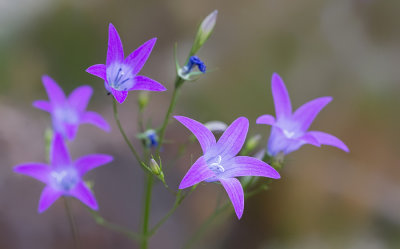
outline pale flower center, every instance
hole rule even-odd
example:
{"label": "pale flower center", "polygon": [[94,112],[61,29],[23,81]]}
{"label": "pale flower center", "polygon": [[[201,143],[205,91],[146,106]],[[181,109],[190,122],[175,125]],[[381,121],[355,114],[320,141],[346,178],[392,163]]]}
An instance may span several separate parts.
{"label": "pale flower center", "polygon": [[220,164],[222,160],[222,158],[219,154],[216,158],[215,162],[214,162],[210,164],[209,163],[209,168],[215,172],[216,174],[223,173],[225,170],[225,168]]}
{"label": "pale flower center", "polygon": [[65,170],[57,171],[53,171],[50,173],[54,187],[60,190],[67,191],[68,191],[75,187],[79,180],[79,177],[77,173],[74,169],[67,169]]}
{"label": "pale flower center", "polygon": [[126,91],[133,87],[134,83],[133,76],[131,72],[131,68],[128,66],[124,64],[115,63],[115,64],[109,66],[106,71],[107,75],[107,80],[110,86],[116,90],[121,91]]}
{"label": "pale flower center", "polygon": [[68,106],[64,106],[66,107],[60,107],[55,109],[54,114],[56,120],[61,121],[64,123],[73,124],[74,124],[78,123],[79,119],[78,113],[73,109]]}
{"label": "pale flower center", "polygon": [[293,138],[295,134],[296,133],[292,131],[292,132],[289,131],[285,129],[283,129],[283,131],[284,135],[288,138]]}

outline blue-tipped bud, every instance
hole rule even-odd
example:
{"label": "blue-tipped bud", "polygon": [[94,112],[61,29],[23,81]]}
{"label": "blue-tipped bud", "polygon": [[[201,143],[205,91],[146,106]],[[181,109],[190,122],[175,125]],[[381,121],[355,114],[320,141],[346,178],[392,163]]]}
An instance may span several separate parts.
{"label": "blue-tipped bud", "polygon": [[137,137],[142,140],[146,147],[151,148],[157,147],[159,142],[159,138],[156,131],[154,129],[150,129],[148,130],[147,130],[143,133],[138,134]]}
{"label": "blue-tipped bud", "polygon": [[158,146],[158,136],[155,130],[151,129],[145,132],[147,138],[149,142],[148,145],[150,147],[154,147]]}
{"label": "blue-tipped bud", "polygon": [[[187,81],[193,81],[198,79],[200,74],[202,74],[206,73],[206,66],[203,61],[201,61],[199,57],[195,56],[191,56],[188,61],[186,65],[181,68],[180,69],[178,63],[177,66],[177,74],[183,79]],[[193,69],[197,66],[199,71],[194,71],[193,73]]]}
{"label": "blue-tipped bud", "polygon": [[184,66],[182,70],[182,74],[187,75],[185,74],[189,74],[192,70],[194,66],[197,66],[200,72],[205,73],[206,71],[206,65],[201,61],[199,57],[195,56],[191,56],[186,66]]}

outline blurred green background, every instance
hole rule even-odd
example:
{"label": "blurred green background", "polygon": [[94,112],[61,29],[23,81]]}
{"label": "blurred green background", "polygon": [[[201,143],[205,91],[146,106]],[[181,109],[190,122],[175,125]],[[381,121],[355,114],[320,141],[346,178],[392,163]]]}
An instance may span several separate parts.
{"label": "blurred green background", "polygon": [[[243,218],[239,221],[233,215],[221,220],[194,248],[319,249],[331,248],[370,249],[400,248],[400,134],[399,130],[400,82],[400,0],[256,0],[252,1],[226,0],[169,0],[159,1],[89,0],[85,1],[21,0],[0,0],[0,163],[0,248],[62,249],[74,247],[61,199],[41,216],[36,212],[42,184],[30,178],[12,173],[12,166],[24,162],[45,160],[43,135],[45,128],[51,125],[49,115],[32,107],[32,100],[47,99],[40,77],[45,73],[54,78],[68,94],[78,85],[89,84],[95,91],[88,109],[102,113],[114,130],[108,134],[92,126],[81,126],[77,139],[69,144],[73,158],[90,153],[108,153],[114,155],[116,161],[89,174],[87,178],[95,181],[94,189],[103,217],[137,230],[139,226],[143,176],[117,130],[112,118],[111,97],[107,96],[102,81],[83,71],[90,65],[105,62],[109,21],[119,30],[126,55],[151,37],[159,37],[156,46],[141,73],[163,83],[169,90],[164,93],[152,93],[146,116],[155,126],[160,125],[172,92],[174,79],[173,46],[177,41],[179,59],[183,62],[190,49],[198,24],[211,11],[218,8],[219,14],[215,32],[198,54],[214,72],[206,74],[199,81],[184,85],[175,113],[201,121],[220,120],[229,123],[241,115],[250,119],[250,135],[263,134],[262,147],[267,143],[269,127],[254,124],[258,115],[274,113],[270,87],[270,76],[277,71],[285,81],[295,108],[307,101],[322,96],[332,96],[334,100],[321,112],[311,128],[331,133],[343,140],[351,148],[349,154],[328,146],[318,148],[308,145],[289,155],[280,180],[273,183],[270,190],[246,202]],[[192,233],[213,211],[219,195],[228,200],[221,186],[213,184],[201,184],[151,240],[150,248],[180,248]],[[77,217],[82,248],[136,248],[132,241],[96,225],[83,205],[73,199],[73,211]],[[183,142],[189,131],[175,122],[170,122],[163,154],[167,183],[175,189],[194,159],[200,154],[198,143],[192,145],[186,155],[175,163],[169,163],[177,151],[177,142]],[[137,114],[137,93],[131,93],[120,109],[122,122],[138,147],[140,142],[135,137]],[[172,207],[174,198],[158,183],[153,196],[152,225]]]}

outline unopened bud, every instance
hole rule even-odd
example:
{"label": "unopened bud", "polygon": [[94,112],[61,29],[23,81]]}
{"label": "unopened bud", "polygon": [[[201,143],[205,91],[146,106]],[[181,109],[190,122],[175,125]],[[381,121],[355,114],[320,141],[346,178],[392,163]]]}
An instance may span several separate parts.
{"label": "unopened bud", "polygon": [[207,40],[213,31],[214,28],[216,23],[218,12],[219,11],[215,10],[207,16],[202,22],[199,28],[190,54],[193,55],[197,53],[197,52],[203,45]]}
{"label": "unopened bud", "polygon": [[162,174],[162,170],[161,169],[157,162],[152,158],[150,160],[150,168],[152,172],[156,175],[158,175]]}
{"label": "unopened bud", "polygon": [[208,128],[211,132],[218,133],[223,133],[226,129],[227,128],[227,124],[221,121],[209,121],[204,124],[206,128]]}
{"label": "unopened bud", "polygon": [[149,95],[147,91],[145,92],[140,92],[138,98],[138,102],[139,108],[140,110],[144,110],[147,106],[149,102]]}
{"label": "unopened bud", "polygon": [[218,10],[215,10],[207,16],[203,21],[201,24],[200,29],[201,27],[202,34],[206,35],[210,35],[213,30],[216,23],[218,12]]}
{"label": "unopened bud", "polygon": [[252,137],[246,142],[244,147],[241,153],[241,155],[247,155],[253,151],[258,145],[261,138],[261,135],[258,134]]}

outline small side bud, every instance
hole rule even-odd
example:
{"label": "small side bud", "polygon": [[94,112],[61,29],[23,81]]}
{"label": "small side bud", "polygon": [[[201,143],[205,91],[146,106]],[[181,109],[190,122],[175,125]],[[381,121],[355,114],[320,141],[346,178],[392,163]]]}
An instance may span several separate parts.
{"label": "small side bud", "polygon": [[197,52],[203,45],[208,39],[211,34],[212,33],[216,23],[218,12],[219,11],[215,10],[207,16],[201,23],[196,36],[195,40],[193,44],[192,49],[190,54],[193,55],[197,53]]}
{"label": "small side bud", "polygon": [[149,102],[149,95],[147,91],[143,91],[139,93],[138,100],[137,99],[139,108],[142,112],[145,108],[146,108]]}
{"label": "small side bud", "polygon": [[227,128],[228,127],[227,124],[221,121],[209,121],[204,124],[206,128],[208,128],[211,132],[216,133],[223,133]]}
{"label": "small side bud", "polygon": [[261,137],[261,135],[257,134],[249,139],[245,144],[243,149],[241,153],[241,155],[247,155],[253,151],[259,144]]}
{"label": "small side bud", "polygon": [[160,167],[156,161],[152,158],[150,160],[150,168],[155,175],[160,175],[162,172]]}

